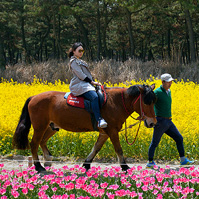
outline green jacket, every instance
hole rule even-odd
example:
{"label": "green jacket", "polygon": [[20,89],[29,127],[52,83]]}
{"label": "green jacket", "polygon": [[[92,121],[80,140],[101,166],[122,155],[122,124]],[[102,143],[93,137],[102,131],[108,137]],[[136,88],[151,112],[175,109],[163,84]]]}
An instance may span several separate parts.
{"label": "green jacket", "polygon": [[154,107],[155,113],[156,116],[165,117],[169,117],[173,116],[171,114],[171,105],[172,101],[171,96],[171,92],[169,88],[168,93],[167,95],[167,93],[165,89],[164,89],[162,85],[154,91],[155,94],[157,98],[157,102],[156,102]]}

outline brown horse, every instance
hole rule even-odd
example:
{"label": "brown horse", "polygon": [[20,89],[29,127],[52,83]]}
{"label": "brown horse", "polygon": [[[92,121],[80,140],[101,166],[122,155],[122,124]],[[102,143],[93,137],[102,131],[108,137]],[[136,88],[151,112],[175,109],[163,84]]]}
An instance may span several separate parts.
{"label": "brown horse", "polygon": [[[28,98],[23,108],[20,119],[13,138],[13,145],[15,148],[24,150],[29,148],[28,136],[31,125],[33,126],[34,132],[30,145],[32,155],[35,168],[38,172],[45,171],[45,168],[41,166],[38,156],[38,152],[39,144],[42,149],[45,161],[52,160],[52,156],[48,149],[46,144],[49,138],[55,134],[57,130],[53,130],[49,125],[52,121],[57,126],[68,131],[77,132],[85,132],[94,130],[90,118],[90,113],[85,110],[67,105],[64,98],[65,92],[48,91]],[[106,88],[108,99],[106,104],[102,107],[101,111],[102,117],[108,122],[108,127],[104,129],[99,129],[99,136],[92,151],[85,160],[83,166],[88,170],[92,161],[109,137],[113,145],[121,166],[123,170],[127,170],[129,168],[125,161],[119,139],[118,133],[121,129],[123,124],[130,115],[135,111],[140,115],[140,117],[144,122],[146,127],[153,127],[157,122],[155,117],[154,108],[154,103],[156,99],[153,90],[155,86],[139,85],[135,85],[128,88]],[[49,166],[51,165],[45,164],[43,166]]]}

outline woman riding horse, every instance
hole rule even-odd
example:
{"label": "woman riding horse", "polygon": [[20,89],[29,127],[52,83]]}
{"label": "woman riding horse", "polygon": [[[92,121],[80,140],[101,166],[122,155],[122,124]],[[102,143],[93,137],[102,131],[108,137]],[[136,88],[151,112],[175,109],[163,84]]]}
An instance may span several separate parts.
{"label": "woman riding horse", "polygon": [[105,128],[107,127],[107,123],[101,116],[99,105],[99,101],[98,96],[95,90],[95,85],[97,86],[101,86],[101,84],[97,82],[93,81],[92,75],[91,74],[88,68],[88,64],[84,61],[80,59],[83,55],[84,51],[83,46],[81,42],[76,42],[78,43],[74,43],[72,47],[69,51],[70,63],[70,67],[72,71],[73,75],[73,77],[70,83],[70,88],[69,86],[71,93],[75,96],[82,96],[91,102],[91,106],[96,120],[99,128]]}

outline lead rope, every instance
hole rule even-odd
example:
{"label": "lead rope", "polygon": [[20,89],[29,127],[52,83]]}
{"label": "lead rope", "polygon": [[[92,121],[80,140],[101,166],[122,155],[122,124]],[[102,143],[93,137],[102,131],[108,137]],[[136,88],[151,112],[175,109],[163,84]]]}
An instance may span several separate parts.
{"label": "lead rope", "polygon": [[140,121],[135,123],[134,125],[131,125],[127,128],[132,128],[132,126],[133,126],[138,123],[139,123],[139,127],[138,127],[136,135],[132,143],[129,142],[127,136],[127,129],[126,125],[127,127],[126,122],[125,120],[125,137],[126,141],[129,145],[133,145],[136,140],[136,138],[137,138],[140,127],[141,123],[141,119]]}
{"label": "lead rope", "polygon": [[[128,127],[127,128],[126,121],[125,122],[125,129],[120,130],[122,131],[125,130],[125,137],[126,141],[129,145],[133,145],[136,140],[136,138],[137,138],[141,123],[142,120],[144,115],[142,108],[141,93],[134,103],[135,104],[138,100],[140,97],[140,105],[141,117],[138,122],[137,122],[133,124]],[[127,129],[130,128],[131,128],[137,124],[139,123],[139,127],[138,127],[136,135],[132,143],[129,142],[127,136]],[[122,93],[122,98],[124,106],[125,109],[128,114],[129,114],[124,103],[123,94],[123,90]],[[139,120],[135,118],[130,115],[133,119],[137,120]]]}

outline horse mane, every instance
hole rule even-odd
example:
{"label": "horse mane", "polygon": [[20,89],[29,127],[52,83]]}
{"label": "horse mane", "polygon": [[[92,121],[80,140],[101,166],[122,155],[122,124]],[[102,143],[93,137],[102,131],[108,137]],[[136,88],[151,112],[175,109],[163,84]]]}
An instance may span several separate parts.
{"label": "horse mane", "polygon": [[[144,84],[142,85],[136,85],[130,86],[127,90],[127,94],[132,97],[134,98],[135,97],[139,96],[140,92],[139,86],[140,87],[143,89],[143,94],[142,92],[143,96],[144,104],[149,105],[156,102],[156,96],[151,87],[151,86]],[[105,89],[124,89],[124,87],[105,87]]]}
{"label": "horse mane", "polygon": [[127,89],[127,92],[130,96],[135,97],[139,95],[140,94],[140,90],[139,88],[140,86],[143,90],[143,94],[142,92],[143,96],[144,104],[149,105],[156,102],[156,96],[151,87],[147,85],[143,84],[144,85],[136,85],[132,86]]}

